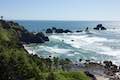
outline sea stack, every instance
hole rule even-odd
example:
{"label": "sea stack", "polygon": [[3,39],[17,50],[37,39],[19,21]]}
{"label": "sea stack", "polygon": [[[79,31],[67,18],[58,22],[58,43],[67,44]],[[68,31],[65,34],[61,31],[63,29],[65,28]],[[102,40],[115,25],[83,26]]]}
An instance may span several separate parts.
{"label": "sea stack", "polygon": [[95,28],[92,29],[97,30],[107,30],[105,27],[104,28],[102,24],[98,24]]}

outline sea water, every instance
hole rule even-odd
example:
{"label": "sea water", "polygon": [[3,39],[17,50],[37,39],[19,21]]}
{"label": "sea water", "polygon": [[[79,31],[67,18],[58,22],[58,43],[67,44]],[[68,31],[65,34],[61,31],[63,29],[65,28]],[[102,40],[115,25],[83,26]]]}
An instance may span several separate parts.
{"label": "sea water", "polygon": [[[57,28],[68,29],[73,31],[80,30],[85,30],[86,27],[89,27],[89,30],[91,34],[89,34],[83,31],[84,32],[76,33],[77,32],[71,33],[56,34],[48,35],[50,41],[42,44],[32,44],[26,45],[26,48],[30,53],[37,54],[40,56],[45,57],[53,56],[52,57],[68,58],[72,60],[73,61],[77,61],[80,59],[84,59],[84,60],[88,59],[97,61],[112,60],[114,63],[119,64],[120,64],[120,22],[118,21],[16,21],[19,23],[24,26],[27,29],[30,31],[34,32],[38,32],[43,31],[43,32],[48,28],[56,27]],[[97,24],[104,24],[102,25],[108,29],[104,31],[97,31],[93,30],[93,27],[96,27]]]}

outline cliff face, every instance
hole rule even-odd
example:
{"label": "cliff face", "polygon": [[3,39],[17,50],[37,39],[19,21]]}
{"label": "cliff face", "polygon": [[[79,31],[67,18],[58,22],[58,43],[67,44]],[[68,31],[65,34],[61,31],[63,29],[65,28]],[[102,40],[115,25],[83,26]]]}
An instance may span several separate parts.
{"label": "cliff face", "polygon": [[[36,78],[41,77],[40,70],[37,65],[33,60],[31,56],[31,55],[28,54],[23,47],[19,39],[18,34],[14,28],[4,21],[5,22],[1,21],[3,22],[2,24],[0,20],[0,80],[25,80],[29,79],[30,80],[30,79],[35,80],[41,80]],[[18,29],[20,29],[19,27]],[[6,24],[3,24],[4,23]]]}

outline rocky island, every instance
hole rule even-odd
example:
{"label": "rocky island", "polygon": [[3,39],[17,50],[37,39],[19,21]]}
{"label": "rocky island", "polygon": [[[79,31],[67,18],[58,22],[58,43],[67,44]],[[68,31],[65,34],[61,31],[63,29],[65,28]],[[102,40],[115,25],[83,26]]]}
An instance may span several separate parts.
{"label": "rocky island", "polygon": [[107,30],[102,24],[98,24],[95,28],[92,29],[96,30]]}

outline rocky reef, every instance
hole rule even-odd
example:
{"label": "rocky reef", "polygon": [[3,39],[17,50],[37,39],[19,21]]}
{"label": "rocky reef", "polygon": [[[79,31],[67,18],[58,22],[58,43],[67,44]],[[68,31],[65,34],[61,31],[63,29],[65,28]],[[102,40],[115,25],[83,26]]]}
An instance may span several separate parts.
{"label": "rocky reef", "polygon": [[95,28],[92,29],[97,30],[107,30],[107,28],[105,28],[102,24],[98,24]]}
{"label": "rocky reef", "polygon": [[67,29],[66,30],[62,29],[58,29],[54,27],[52,28],[48,28],[46,31],[46,33],[71,33],[73,32]]}

